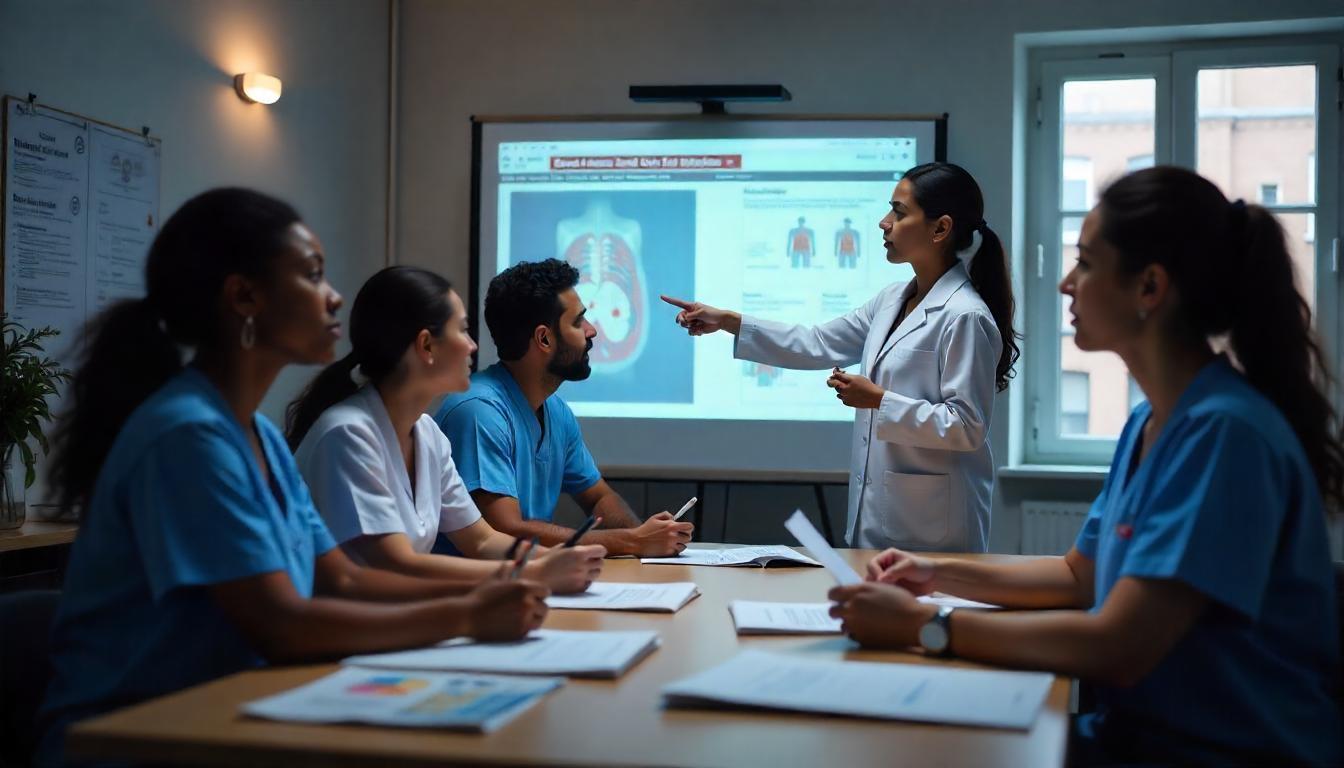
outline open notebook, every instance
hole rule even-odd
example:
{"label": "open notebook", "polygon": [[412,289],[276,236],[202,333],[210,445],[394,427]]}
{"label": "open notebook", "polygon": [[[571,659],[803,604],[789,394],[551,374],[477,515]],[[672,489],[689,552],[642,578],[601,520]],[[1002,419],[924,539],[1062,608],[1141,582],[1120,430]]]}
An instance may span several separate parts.
{"label": "open notebook", "polygon": [[719,549],[699,548],[687,548],[679,556],[641,559],[642,564],[666,564],[700,566],[750,566],[765,567],[771,565],[796,565],[820,567],[821,563],[784,545],[768,545],[764,546],[748,546]]}
{"label": "open notebook", "polygon": [[427,648],[350,657],[341,662],[348,666],[405,670],[455,671],[507,674],[564,675],[576,677],[617,678],[659,647],[658,634],[652,631],[568,631],[539,629],[520,641],[487,643],[461,638],[453,639]]}
{"label": "open notebook", "polygon": [[242,712],[251,716],[287,722],[320,723],[350,722],[399,727],[426,727],[473,732],[491,732],[509,722],[549,693],[565,684],[564,678],[542,677],[515,677],[389,670],[383,671],[347,667],[306,685],[275,695],[245,703],[241,707]]}

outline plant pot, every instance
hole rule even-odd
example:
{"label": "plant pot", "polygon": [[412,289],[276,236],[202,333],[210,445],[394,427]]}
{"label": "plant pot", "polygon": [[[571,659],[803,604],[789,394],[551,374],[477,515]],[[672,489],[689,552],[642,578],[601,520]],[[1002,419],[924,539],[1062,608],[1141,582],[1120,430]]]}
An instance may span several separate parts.
{"label": "plant pot", "polygon": [[0,452],[0,530],[19,528],[24,524],[26,516],[26,488],[24,484],[24,469],[21,461],[16,460],[16,445],[8,444]]}

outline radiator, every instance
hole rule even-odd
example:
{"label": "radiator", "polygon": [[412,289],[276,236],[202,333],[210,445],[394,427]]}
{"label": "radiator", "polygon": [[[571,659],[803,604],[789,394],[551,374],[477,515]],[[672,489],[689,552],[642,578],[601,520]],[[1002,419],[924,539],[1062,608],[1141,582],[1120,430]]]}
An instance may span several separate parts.
{"label": "radiator", "polygon": [[1022,502],[1022,522],[1021,553],[1028,555],[1063,555],[1073,544],[1091,506],[1086,502],[1068,502],[1027,500]]}

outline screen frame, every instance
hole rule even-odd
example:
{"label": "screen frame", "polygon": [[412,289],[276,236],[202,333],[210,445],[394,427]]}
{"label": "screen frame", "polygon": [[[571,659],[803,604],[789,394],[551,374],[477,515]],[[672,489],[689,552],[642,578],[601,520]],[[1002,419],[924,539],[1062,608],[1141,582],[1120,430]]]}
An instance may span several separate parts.
{"label": "screen frame", "polygon": [[[482,265],[480,217],[484,159],[482,155],[485,127],[492,124],[639,123],[661,122],[697,124],[707,126],[724,123],[851,122],[930,122],[934,128],[934,162],[947,162],[947,114],[761,114],[743,113],[713,114],[655,114],[582,115],[471,115],[471,182],[470,195],[468,303],[471,336],[480,345],[483,323],[479,322],[483,297],[480,286]],[[829,469],[818,471],[800,466],[780,467],[776,470],[760,466],[746,466],[708,470],[692,466],[678,467],[600,464],[603,473],[645,475],[652,472],[660,475],[670,473],[681,479],[720,479],[735,472],[761,479],[773,474],[785,480],[804,475],[838,475],[848,463],[847,455],[844,462]],[[718,420],[719,424],[745,427],[758,422],[748,421]],[[479,371],[479,348],[472,356],[471,369]],[[824,421],[802,428],[809,433],[815,428],[825,431]],[[651,427],[666,420],[627,419],[631,422],[651,423]]]}

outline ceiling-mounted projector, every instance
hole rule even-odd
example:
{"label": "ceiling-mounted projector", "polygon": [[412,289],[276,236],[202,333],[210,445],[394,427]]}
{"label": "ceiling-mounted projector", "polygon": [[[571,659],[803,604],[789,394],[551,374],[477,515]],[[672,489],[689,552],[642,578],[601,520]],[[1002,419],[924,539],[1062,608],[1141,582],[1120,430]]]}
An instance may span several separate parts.
{"label": "ceiling-mounted projector", "polygon": [[629,87],[630,100],[643,103],[661,103],[684,102],[701,104],[703,114],[723,114],[725,102],[778,102],[791,101],[791,94],[784,86],[777,84],[730,84],[726,85],[633,85]]}

